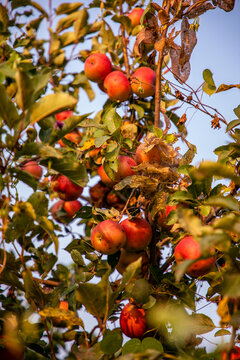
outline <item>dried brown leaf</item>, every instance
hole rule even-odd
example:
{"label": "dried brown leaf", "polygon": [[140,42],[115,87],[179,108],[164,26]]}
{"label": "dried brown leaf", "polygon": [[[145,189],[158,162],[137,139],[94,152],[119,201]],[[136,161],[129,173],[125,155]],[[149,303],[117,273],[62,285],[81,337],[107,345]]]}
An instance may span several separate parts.
{"label": "dried brown leaf", "polygon": [[136,56],[137,56],[141,57],[144,51],[145,47],[145,45],[154,45],[155,39],[155,37],[152,31],[146,28],[143,28],[138,34],[136,38],[136,39],[133,50]]}
{"label": "dried brown leaf", "polygon": [[217,4],[219,8],[223,9],[224,11],[228,12],[232,10],[233,10],[235,4],[235,0],[217,0]]}
{"label": "dried brown leaf", "polygon": [[[190,19],[197,17],[201,15],[207,11],[215,8],[210,2],[202,4],[198,2],[193,5],[193,6],[188,9],[186,16]],[[196,5],[197,3],[197,7]]]}
{"label": "dried brown leaf", "polygon": [[190,63],[188,62],[183,65],[183,66],[179,63],[181,51],[180,49],[175,49],[171,48],[170,50],[170,54],[172,65],[172,71],[175,78],[179,81],[183,83],[186,82],[190,74],[190,68],[191,70]]}

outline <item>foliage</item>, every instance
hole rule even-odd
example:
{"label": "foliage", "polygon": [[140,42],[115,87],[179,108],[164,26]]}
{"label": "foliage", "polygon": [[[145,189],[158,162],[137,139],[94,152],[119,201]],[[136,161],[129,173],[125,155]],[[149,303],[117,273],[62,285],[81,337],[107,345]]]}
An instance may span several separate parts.
{"label": "foliage", "polygon": [[[33,1],[8,0],[5,6],[0,4],[0,171],[0,212],[2,237],[0,254],[1,314],[0,326],[1,338],[0,357],[13,358],[24,359],[62,359],[61,350],[65,350],[65,359],[181,359],[220,359],[223,350],[229,354],[237,341],[239,325],[239,256],[240,222],[238,197],[240,184],[239,169],[240,148],[239,141],[240,105],[234,109],[236,119],[228,123],[218,111],[200,101],[199,90],[210,95],[233,88],[240,88],[240,84],[216,86],[211,71],[207,68],[203,73],[204,84],[196,91],[187,85],[192,51],[197,44],[198,16],[217,7],[226,11],[233,10],[234,1],[195,1],[165,0],[161,4],[134,0],[90,1],[88,6],[83,2],[63,2],[55,9]],[[83,64],[89,55],[96,52],[107,53],[115,70],[122,70],[129,80],[138,66],[149,66],[157,73],[155,97],[141,98],[133,94],[123,103],[109,100],[94,114],[77,113],[78,98],[84,91],[91,102],[96,95],[84,72],[72,72],[74,61]],[[152,228],[153,236],[147,251],[149,262],[144,270],[140,258],[131,262],[121,276],[114,277],[121,252],[104,257],[93,249],[91,242],[91,231],[98,223],[108,219],[119,221],[126,216],[141,216],[148,220]],[[218,161],[203,161],[198,167],[191,165],[197,148],[187,141],[186,114],[179,118],[174,105],[185,103],[209,115],[213,129],[224,125],[232,141],[216,149]],[[197,259],[176,264],[174,254],[175,245],[186,235],[192,235],[200,244],[202,261],[214,249],[216,263],[211,272],[197,278],[186,275],[187,268]],[[64,209],[60,209],[54,218],[51,213],[52,201],[61,196],[54,184],[59,173],[64,175],[76,185],[89,190],[89,194],[80,197],[83,206],[70,218]],[[153,162],[150,158],[134,167],[135,174],[121,179],[110,188],[102,182],[93,185],[100,164],[113,182],[117,173],[119,155],[134,156],[139,144],[144,144],[144,154],[156,148],[161,160]],[[147,315],[148,329],[142,339],[125,340],[119,325],[119,317],[126,300],[144,308]],[[231,334],[231,344],[209,351],[201,345],[202,335],[214,331],[216,337]],[[216,304],[221,323],[219,328],[204,312],[195,312],[200,299]],[[39,180],[21,168],[30,159],[36,161],[44,170],[44,179]],[[73,262],[69,266],[63,265],[58,257],[59,244],[64,236],[70,239],[65,251],[70,254]],[[127,14],[138,5],[145,9],[140,24],[133,28]],[[64,136],[76,130],[81,131],[81,141],[78,145]],[[81,317],[85,310],[97,325],[89,330]],[[180,138],[187,145],[188,151],[181,155],[175,145]],[[178,205],[161,223],[159,216],[164,213],[167,205]],[[56,119],[56,114],[69,110],[73,112],[62,122]],[[205,284],[206,294],[198,296],[197,284]],[[27,187],[32,194],[25,199],[22,189]],[[58,307],[64,299],[68,301],[69,309]],[[91,15],[100,7],[100,16],[94,20]],[[71,226],[73,219],[79,231],[75,232]],[[176,132],[169,132],[172,125]],[[41,38],[42,32],[49,35]],[[58,145],[62,138],[63,146]]]}

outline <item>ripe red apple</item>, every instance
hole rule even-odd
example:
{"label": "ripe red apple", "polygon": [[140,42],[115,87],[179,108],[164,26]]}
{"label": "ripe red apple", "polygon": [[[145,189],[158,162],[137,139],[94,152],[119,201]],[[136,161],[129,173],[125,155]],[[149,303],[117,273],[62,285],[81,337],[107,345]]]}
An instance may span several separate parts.
{"label": "ripe red apple", "polygon": [[88,79],[94,82],[98,83],[102,83],[108,74],[112,71],[112,67],[111,63],[109,59],[105,54],[101,53],[93,53],[86,59],[84,67],[85,74]]}
{"label": "ripe red apple", "polygon": [[75,200],[73,201],[65,201],[63,205],[63,209],[65,210],[69,217],[73,217],[76,213],[78,211],[79,211],[82,206],[82,205],[79,200]]}
{"label": "ripe red apple", "polygon": [[[232,351],[231,353],[230,360],[239,360],[240,358],[240,347],[234,346]],[[224,352],[222,354],[222,360],[227,360],[227,354],[228,353]]]}
{"label": "ripe red apple", "polygon": [[[75,131],[71,132],[65,135],[64,138],[76,144],[76,145],[80,143],[82,138],[82,134],[78,131]],[[66,147],[66,146],[63,142],[61,138],[58,142],[61,147]]]}
{"label": "ripe red apple", "polygon": [[[179,264],[185,260],[189,260],[191,259],[193,260],[198,259],[202,255],[200,250],[200,246],[199,242],[195,240],[192,236],[185,236],[177,245],[174,252],[175,257],[177,264]],[[216,259],[215,256],[211,256],[208,258],[199,260],[194,263],[187,269],[186,273],[192,277],[196,277],[204,275],[208,273],[211,269],[215,263]]]}
{"label": "ripe red apple", "polygon": [[54,180],[53,189],[54,191],[58,192],[60,199],[67,201],[72,201],[77,199],[81,194],[83,190],[84,189],[80,186],[75,184],[65,176],[64,175],[60,175]]}
{"label": "ripe red apple", "polygon": [[27,172],[33,176],[36,180],[40,180],[42,176],[42,171],[43,173],[42,167],[35,161],[28,161],[28,162],[21,166],[21,169]]}
{"label": "ripe red apple", "polygon": [[142,218],[135,217],[131,219],[126,219],[121,222],[121,225],[125,232],[127,237],[127,240],[124,247],[127,251],[141,251],[145,249],[149,244],[151,240],[152,236],[152,229],[150,225],[146,220]]}
{"label": "ripe red apple", "polygon": [[104,81],[104,88],[105,88],[108,95],[111,100],[120,101],[125,101],[129,99],[131,92],[131,87],[129,82],[126,76],[123,72],[119,71],[113,71],[107,75]]}
{"label": "ripe red apple", "polygon": [[121,155],[119,155],[118,160],[118,169],[115,175],[115,177],[114,181],[111,180],[106,173],[102,164],[98,169],[98,173],[100,177],[102,182],[106,184],[107,186],[111,187],[116,183],[128,176],[131,176],[135,174],[134,170],[132,170],[132,167],[137,166],[137,163],[131,158],[127,156]]}
{"label": "ripe red apple", "polygon": [[111,220],[105,220],[98,224],[93,230],[91,236],[91,242],[94,249],[103,254],[110,255],[115,253],[125,245],[126,239],[126,235],[122,227],[118,222]]}
{"label": "ripe red apple", "polygon": [[146,272],[148,268],[149,264],[149,258],[146,252],[147,251],[133,252],[129,252],[122,248],[121,250],[121,254],[118,262],[116,266],[116,270],[121,274],[123,274],[128,266],[132,263],[141,258],[142,262],[140,275],[142,275],[143,276]]}
{"label": "ripe red apple", "polygon": [[60,309],[69,310],[69,305],[67,301],[60,301],[59,307]]}
{"label": "ripe red apple", "polygon": [[135,8],[127,15],[131,21],[132,28],[133,27],[134,27],[140,24],[140,21],[142,16],[144,12],[144,9],[137,7]]}
{"label": "ripe red apple", "polygon": [[136,70],[133,74],[131,78],[131,87],[133,92],[141,98],[150,97],[148,96],[153,96],[155,92],[156,75],[155,73],[151,68],[147,67],[140,67],[140,68]]}
{"label": "ripe red apple", "polygon": [[170,212],[177,209],[177,205],[167,205],[165,209],[161,211],[158,212],[157,217],[157,224],[162,227],[168,229],[172,227],[167,225],[166,226],[166,221],[168,216]]}
{"label": "ripe red apple", "polygon": [[57,121],[63,122],[65,120],[73,115],[73,112],[70,110],[66,110],[68,111],[64,111],[56,114],[55,116]]}
{"label": "ripe red apple", "polygon": [[150,164],[156,163],[160,163],[161,161],[161,155],[159,149],[157,145],[154,146],[147,152],[144,151],[145,144],[143,143],[142,143],[137,147],[136,151],[136,155],[135,158],[137,163],[139,164],[145,162],[152,163]]}
{"label": "ripe red apple", "polygon": [[120,319],[120,326],[123,333],[127,336],[131,338],[142,338],[147,329],[146,316],[145,310],[133,304],[129,303],[124,306],[124,307],[121,312]]}

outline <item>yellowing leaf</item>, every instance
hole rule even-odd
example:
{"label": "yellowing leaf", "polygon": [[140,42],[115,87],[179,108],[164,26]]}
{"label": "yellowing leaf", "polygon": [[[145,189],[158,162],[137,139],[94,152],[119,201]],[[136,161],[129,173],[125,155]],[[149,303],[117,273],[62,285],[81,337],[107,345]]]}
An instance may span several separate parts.
{"label": "yellowing leaf", "polygon": [[221,324],[226,324],[230,322],[231,320],[231,316],[229,312],[228,303],[228,297],[225,297],[219,302],[217,312],[221,319]]}
{"label": "yellowing leaf", "polygon": [[83,145],[80,149],[82,151],[88,150],[89,149],[94,146],[94,144],[95,138],[91,138],[87,140],[86,140]]}

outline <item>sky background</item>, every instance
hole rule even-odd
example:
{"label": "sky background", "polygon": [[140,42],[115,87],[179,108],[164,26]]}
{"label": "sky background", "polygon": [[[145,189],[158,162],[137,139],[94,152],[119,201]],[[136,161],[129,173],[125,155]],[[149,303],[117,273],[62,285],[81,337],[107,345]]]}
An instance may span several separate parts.
{"label": "sky background", "polygon": [[[240,45],[239,41],[240,27],[239,15],[240,13],[240,1],[236,0],[236,4],[234,10],[228,13],[220,9],[212,10],[200,16],[200,25],[197,35],[198,42],[191,56],[191,73],[187,83],[195,89],[203,82],[202,73],[204,69],[210,69],[213,74],[213,78],[217,87],[222,83],[229,84],[240,84]],[[230,137],[225,132],[226,129],[223,123],[221,129],[217,130],[211,128],[211,118],[198,111],[188,108],[187,111],[187,123],[188,135],[187,140],[191,143],[197,145],[197,154],[193,162],[194,164],[198,164],[201,160],[216,159],[213,150],[217,147],[225,144],[230,141]],[[203,94],[202,101],[217,109],[225,117],[228,122],[237,118],[232,110],[240,104],[240,89],[233,89],[226,92],[215,94],[210,97],[206,94]],[[96,99],[90,103],[85,93],[81,90],[77,109],[80,115],[92,112],[96,112],[100,110],[107,99],[106,95],[98,90],[97,86],[93,83],[93,87],[96,91]],[[69,238],[61,238],[59,257],[59,262],[66,264],[72,263],[71,256],[62,249],[69,243]],[[84,64],[77,60],[69,66],[69,71],[82,72]],[[21,193],[26,200],[32,191],[30,188],[22,187]],[[95,9],[91,11],[90,21],[94,21],[100,13],[100,9]],[[206,314],[212,317],[216,312],[216,307],[206,307]],[[81,232],[77,222],[79,221],[73,221],[72,229],[77,233]],[[91,42],[90,40],[81,45],[82,49],[91,49]],[[87,318],[86,326],[87,330],[92,328],[93,322]],[[55,8],[63,2],[59,0],[53,0],[53,8]],[[40,3],[47,9],[48,3],[46,0]],[[180,117],[184,112],[183,107],[177,113]],[[47,36],[42,29],[39,35],[41,37]],[[216,341],[213,336],[205,335],[212,341]],[[95,178],[89,185],[96,183],[99,179]],[[185,148],[183,144],[179,143],[184,154]],[[213,321],[217,324],[219,318],[215,317]],[[88,195],[87,187],[84,191],[84,195]],[[175,132],[174,125],[169,132]],[[84,4],[89,4],[90,1],[84,1]],[[210,343],[206,343],[208,347],[211,347]],[[161,4],[161,0],[156,2]]]}

